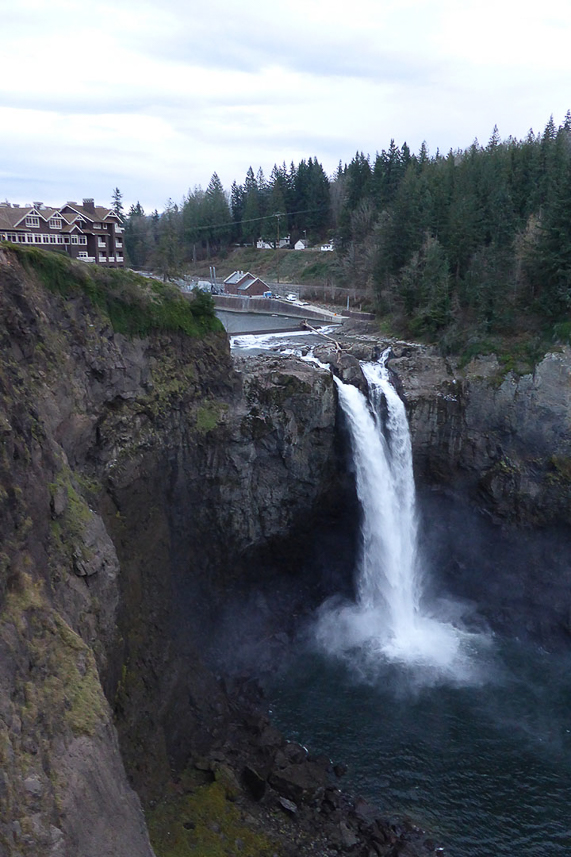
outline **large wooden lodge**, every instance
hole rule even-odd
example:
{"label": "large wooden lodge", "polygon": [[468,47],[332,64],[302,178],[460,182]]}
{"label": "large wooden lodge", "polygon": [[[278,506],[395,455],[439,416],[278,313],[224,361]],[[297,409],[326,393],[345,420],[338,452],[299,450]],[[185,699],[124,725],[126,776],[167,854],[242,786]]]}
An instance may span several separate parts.
{"label": "large wooden lodge", "polygon": [[124,267],[123,230],[120,219],[113,209],[95,205],[93,199],[83,199],[83,204],[68,202],[60,208],[47,207],[40,202],[25,206],[0,201],[0,239],[12,243],[39,246],[43,249],[58,251],[85,262],[114,267]]}

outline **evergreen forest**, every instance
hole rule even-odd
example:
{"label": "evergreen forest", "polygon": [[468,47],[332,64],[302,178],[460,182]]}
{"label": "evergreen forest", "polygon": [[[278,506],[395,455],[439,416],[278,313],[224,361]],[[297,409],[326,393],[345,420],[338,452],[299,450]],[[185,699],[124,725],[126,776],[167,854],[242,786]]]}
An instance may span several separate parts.
{"label": "evergreen forest", "polygon": [[328,177],[317,158],[272,168],[269,178],[250,167],[241,186],[235,182],[227,192],[215,172],[206,190],[194,188],[177,204],[170,199],[163,212],[146,214],[138,202],[125,216],[125,242],[130,264],[136,268],[151,267],[170,277],[195,260],[225,256],[233,245],[253,244],[260,238],[274,245],[288,235],[292,244],[305,237],[311,245],[333,240],[336,252],[335,276],[339,285],[360,290],[369,306],[390,318],[394,330],[439,342],[444,352],[462,349],[471,337],[479,351],[494,335],[568,341],[571,331],[571,117],[569,110],[559,127],[551,117],[542,133],[529,132],[525,139],[501,139],[496,127],[485,146],[475,140],[469,148],[431,155],[424,143],[415,155],[404,142],[400,147],[393,142],[373,157],[358,151],[349,164],[340,163],[334,175]]}

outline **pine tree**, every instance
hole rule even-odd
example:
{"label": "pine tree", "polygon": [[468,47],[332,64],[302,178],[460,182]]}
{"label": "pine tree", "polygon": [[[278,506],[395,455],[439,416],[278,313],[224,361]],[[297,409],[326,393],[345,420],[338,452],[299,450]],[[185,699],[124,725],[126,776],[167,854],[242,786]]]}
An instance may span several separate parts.
{"label": "pine tree", "polygon": [[451,285],[448,261],[441,245],[434,237],[427,235],[419,251],[414,254],[410,262],[401,273],[400,280],[401,291],[407,313],[412,315],[410,325],[413,332],[417,334],[427,333],[431,335],[446,327],[451,322]]}
{"label": "pine tree", "polygon": [[154,256],[154,265],[162,276],[164,281],[172,278],[179,273],[181,262],[181,244],[179,234],[179,208],[170,198],[163,213],[160,217],[158,225],[158,244]]}
{"label": "pine tree", "polygon": [[212,176],[204,196],[202,216],[206,246],[208,259],[213,246],[216,250],[228,244],[231,235],[230,212],[227,198],[221,182],[216,172]]}
{"label": "pine tree", "polygon": [[549,318],[558,319],[570,310],[571,304],[571,161],[569,161],[557,187],[554,191],[551,203],[545,211],[541,222],[538,241],[531,253],[528,262],[528,268],[531,278],[535,283],[540,296],[540,307]]}
{"label": "pine tree", "polygon": [[124,228],[125,250],[128,263],[133,267],[139,269],[147,266],[152,248],[152,240],[150,234],[150,225],[143,208],[139,201],[131,207],[124,221]]}
{"label": "pine tree", "polygon": [[119,218],[120,221],[122,222],[124,218],[124,211],[122,201],[123,196],[119,188],[117,186],[112,193],[112,209]]}
{"label": "pine tree", "polygon": [[230,204],[231,208],[232,218],[234,222],[233,235],[233,239],[236,241],[240,241],[242,237],[242,221],[244,214],[244,189],[234,181],[231,190]]}
{"label": "pine tree", "polygon": [[261,201],[257,181],[251,165],[247,172],[244,187],[244,214],[242,228],[242,234],[247,241],[254,243],[259,236],[261,225]]}
{"label": "pine tree", "polygon": [[284,237],[284,231],[287,227],[286,207],[284,197],[282,190],[282,183],[278,168],[275,165],[271,174],[267,192],[266,207],[266,217],[261,223],[260,235],[265,241],[272,242],[275,247],[279,234],[280,239]]}
{"label": "pine tree", "polygon": [[189,192],[183,202],[182,211],[182,242],[186,258],[192,258],[193,262],[196,262],[206,236],[203,228],[204,224],[204,201],[205,193],[199,185]]}

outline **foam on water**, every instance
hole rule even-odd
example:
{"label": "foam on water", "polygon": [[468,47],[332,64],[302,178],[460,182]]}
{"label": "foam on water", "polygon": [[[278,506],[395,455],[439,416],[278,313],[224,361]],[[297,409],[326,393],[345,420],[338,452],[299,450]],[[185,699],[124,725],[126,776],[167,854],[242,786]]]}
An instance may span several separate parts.
{"label": "foam on water", "polygon": [[[314,332],[302,329],[303,330],[288,331],[266,334],[249,334],[230,336],[230,344],[232,349],[269,349],[279,345],[281,341],[301,337],[315,336]],[[336,325],[320,328],[320,334],[329,334],[337,329]]]}

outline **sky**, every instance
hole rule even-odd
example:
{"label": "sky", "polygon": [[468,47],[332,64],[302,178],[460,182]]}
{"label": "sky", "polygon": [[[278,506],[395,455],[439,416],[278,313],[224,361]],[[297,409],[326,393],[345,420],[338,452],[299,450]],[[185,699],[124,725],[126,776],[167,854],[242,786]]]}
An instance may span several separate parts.
{"label": "sky", "polygon": [[288,0],[201,0],[100,0],[95,4],[79,0],[0,0],[2,74],[0,84],[0,199],[23,204],[37,200],[52,206],[93,196],[97,204],[110,204],[113,188],[120,188],[125,206],[140,201],[146,211],[163,210],[169,198],[178,203],[196,185],[205,188],[215,171],[228,191],[234,180],[242,184],[249,166],[269,176],[273,165],[317,157],[329,174],[359,151],[372,155],[388,147],[391,138],[417,152],[424,140],[431,154],[469,146],[475,138],[485,145],[497,124],[502,139],[543,130],[551,114],[558,126],[571,106],[571,2],[567,0],[377,0]]}

